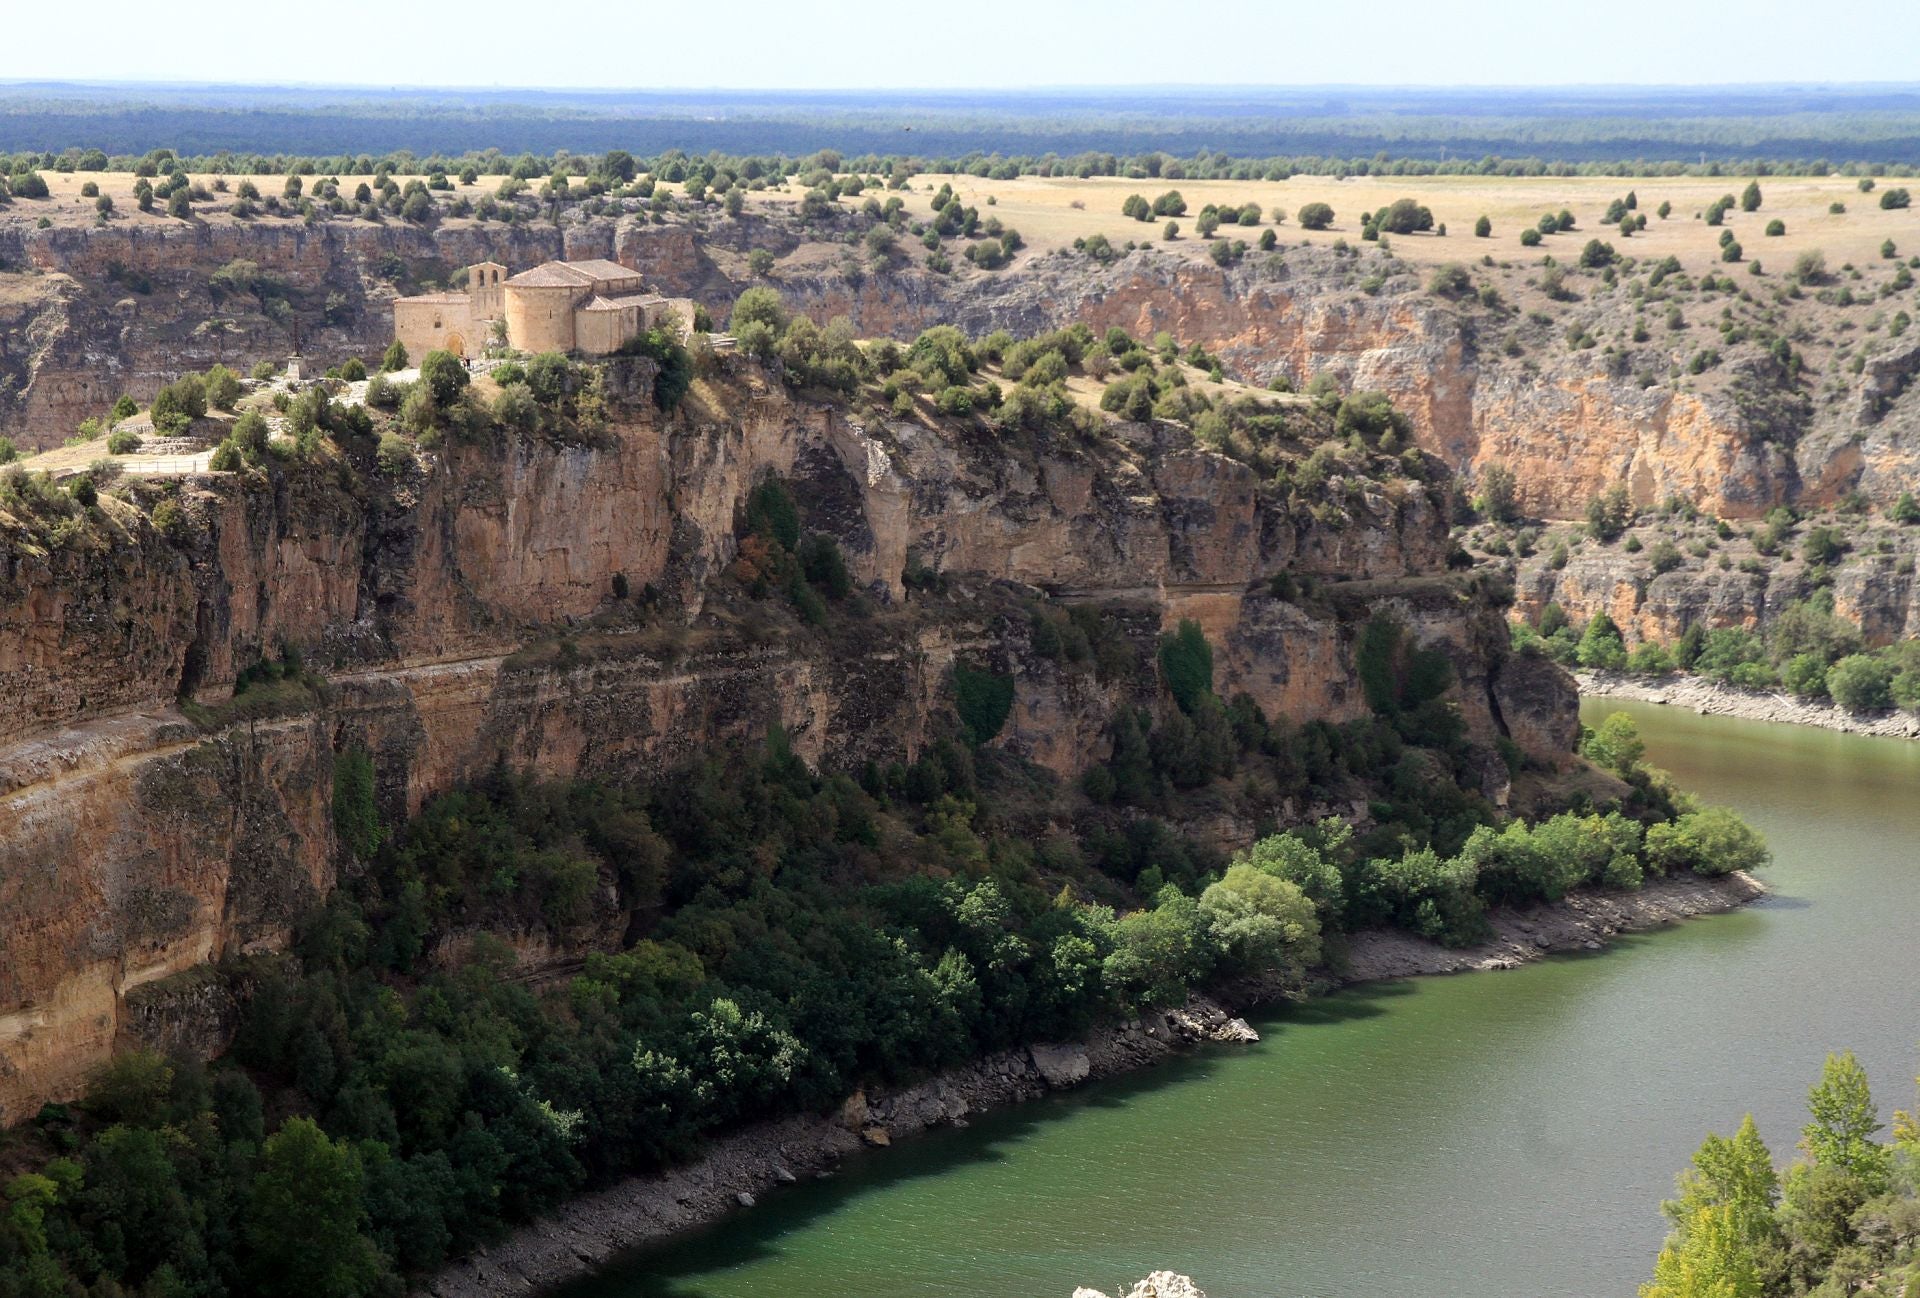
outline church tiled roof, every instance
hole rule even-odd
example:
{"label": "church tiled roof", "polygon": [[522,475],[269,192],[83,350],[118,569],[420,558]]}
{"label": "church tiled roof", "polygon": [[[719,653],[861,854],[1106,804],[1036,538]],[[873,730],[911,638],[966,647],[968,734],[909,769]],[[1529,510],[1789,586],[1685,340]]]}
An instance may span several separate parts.
{"label": "church tiled roof", "polygon": [[656,294],[633,294],[610,297],[597,295],[580,309],[587,311],[614,311],[632,308],[642,308],[665,302],[665,298]]}
{"label": "church tiled roof", "polygon": [[510,285],[528,287],[587,287],[594,283],[596,277],[586,273],[565,262],[549,261],[509,277],[505,282]]}

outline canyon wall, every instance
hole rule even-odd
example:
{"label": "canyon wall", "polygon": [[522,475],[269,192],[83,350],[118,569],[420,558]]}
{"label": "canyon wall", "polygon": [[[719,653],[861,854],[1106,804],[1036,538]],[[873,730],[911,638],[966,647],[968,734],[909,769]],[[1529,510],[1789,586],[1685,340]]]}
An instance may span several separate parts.
{"label": "canyon wall", "polygon": [[[845,313],[863,334],[908,338],[929,325],[952,322],[977,335],[1003,326],[1021,335],[1079,320],[1147,336],[1163,330],[1220,355],[1231,372],[1259,383],[1283,376],[1298,386],[1321,372],[1389,393],[1412,420],[1417,440],[1469,479],[1496,462],[1516,472],[1521,508],[1540,517],[1578,517],[1593,497],[1618,482],[1644,507],[1678,496],[1720,517],[1753,518],[1782,502],[1828,505],[1857,489],[1883,504],[1911,486],[1920,457],[1920,406],[1913,346],[1875,357],[1851,398],[1813,404],[1782,427],[1740,399],[1736,386],[1685,377],[1689,355],[1718,334],[1676,335],[1582,351],[1561,336],[1578,328],[1624,341],[1639,305],[1594,294],[1530,311],[1432,295],[1411,267],[1363,280],[1360,261],[1324,247],[1289,247],[1224,268],[1148,248],[1105,263],[1078,256],[1025,256],[1004,272],[941,275],[907,264],[876,272],[835,262],[825,234],[762,218],[695,223],[637,215],[596,217],[570,207],[556,221],[401,223],[212,220],[37,229],[20,222],[0,224],[0,432],[29,447],[53,446],[123,391],[146,398],[167,378],[220,361],[241,366],[302,350],[325,364],[374,355],[390,340],[390,298],[473,262],[492,259],[518,269],[550,257],[613,257],[640,268],[663,293],[699,299],[719,318],[748,281],[743,254],[753,246],[800,253],[802,266],[772,281],[795,305],[820,319]],[[211,288],[212,273],[238,260],[251,263],[289,289],[290,312],[273,312],[259,295]],[[1520,269],[1499,281],[1518,293]]]}
{"label": "canyon wall", "polygon": [[[1703,542],[1713,534],[1710,528],[1674,522],[1652,522],[1627,534],[1644,539],[1636,550],[1626,540],[1605,547],[1588,542],[1572,550],[1564,566],[1556,568],[1545,550],[1516,563],[1514,615],[1537,622],[1549,603],[1558,604],[1576,625],[1603,611],[1617,624],[1629,648],[1643,641],[1671,645],[1696,624],[1708,630],[1732,627],[1761,632],[1783,611],[1821,591],[1831,591],[1834,613],[1858,627],[1869,647],[1920,636],[1920,583],[1915,576],[1920,540],[1913,530],[1862,519],[1851,534],[1849,551],[1825,566],[1808,563],[1791,539],[1776,556],[1759,556],[1744,537],[1735,537],[1706,552]],[[1658,542],[1691,533],[1694,538],[1682,546],[1677,566],[1657,572],[1649,558]]]}
{"label": "canyon wall", "polygon": [[[973,424],[870,417],[790,396],[780,379],[743,358],[721,362],[671,418],[652,409],[650,361],[614,361],[605,375],[613,418],[592,436],[456,439],[395,470],[362,446],[264,470],[136,482],[103,497],[83,528],[61,536],[0,512],[0,684],[15,701],[0,726],[0,1122],[19,1122],[47,1099],[73,1096],[120,1040],[216,1047],[224,1015],[204,966],[286,943],[296,920],[353,864],[332,825],[333,771],[345,752],[371,755],[382,815],[394,824],[434,793],[502,764],[551,777],[649,778],[718,743],[756,740],[778,723],[807,760],[832,770],[913,758],[927,741],[954,730],[950,669],[958,658],[1013,676],[1016,704],[997,745],[1070,779],[1102,755],[1116,705],[1162,706],[1152,674],[1119,681],[1033,650],[1032,608],[1096,602],[1149,662],[1157,633],[1191,616],[1216,644],[1216,686],[1295,720],[1355,717],[1365,708],[1351,665],[1357,629],[1384,609],[1450,656],[1462,716],[1483,741],[1510,738],[1545,763],[1571,747],[1573,696],[1564,675],[1506,655],[1498,589],[1447,569],[1448,525],[1438,489],[1403,477],[1334,483],[1343,511],[1299,510],[1242,463],[1199,449],[1177,428],[1120,425],[1111,436],[1002,437]],[[836,539],[865,598],[818,630],[801,626],[780,599],[753,600],[730,572],[743,500],[769,472],[788,480],[808,529]],[[231,694],[240,669],[292,651],[316,679]],[[1312,592],[1281,599],[1268,580],[1283,571]],[[1504,771],[1488,770],[1486,794],[1504,796]]]}

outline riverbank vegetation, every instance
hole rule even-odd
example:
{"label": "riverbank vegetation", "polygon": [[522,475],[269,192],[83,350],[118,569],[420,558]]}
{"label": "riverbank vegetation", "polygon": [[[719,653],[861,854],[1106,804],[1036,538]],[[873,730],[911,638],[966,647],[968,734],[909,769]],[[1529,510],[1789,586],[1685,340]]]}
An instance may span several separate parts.
{"label": "riverbank vegetation", "polygon": [[1832,589],[1825,588],[1789,605],[1758,632],[1742,627],[1708,628],[1696,621],[1671,647],[1648,640],[1628,651],[1619,626],[1603,611],[1578,628],[1557,604],[1545,605],[1537,623],[1514,622],[1513,641],[1519,651],[1545,653],[1564,665],[1623,672],[1652,680],[1684,672],[1745,690],[1782,690],[1809,701],[1831,701],[1855,714],[1881,713],[1896,708],[1920,712],[1920,640],[1906,639],[1879,646],[1867,646],[1857,625],[1835,613]]}
{"label": "riverbank vegetation", "polygon": [[[335,782],[335,824],[354,865],[287,954],[230,959],[214,977],[239,1018],[231,1049],[215,1064],[134,1052],[114,1061],[80,1105],[52,1105],[0,1146],[6,1213],[0,1221],[0,1295],[382,1295],[588,1186],[685,1159],[706,1135],[773,1114],[828,1110],[857,1085],[899,1083],[1026,1041],[1075,1038],[1097,1021],[1179,1001],[1191,987],[1250,974],[1295,987],[1357,927],[1397,924],[1448,942],[1472,939],[1489,904],[1553,898],[1578,885],[1631,886],[1648,872],[1753,865],[1765,847],[1730,815],[1695,808],[1642,765],[1632,727],[1612,721],[1595,732],[1589,751],[1627,779],[1616,803],[1504,825],[1448,773],[1459,734],[1437,692],[1447,674],[1389,623],[1364,648],[1374,715],[1354,723],[1293,728],[1212,695],[1211,649],[1193,626],[1165,638],[1155,667],[1169,696],[1165,709],[1116,718],[1116,755],[1084,794],[982,746],[1005,716],[991,681],[955,681],[957,726],[914,761],[840,774],[810,771],[776,729],[753,751],[713,751],[647,788],[535,783],[504,771],[434,800],[408,824],[382,824],[370,755],[350,749]],[[1372,790],[1370,816],[1276,833],[1228,860],[1181,831],[1173,792],[1200,779],[1257,781],[1293,764],[1319,787]],[[778,501],[761,503],[774,542],[784,545]]]}
{"label": "riverbank vegetation", "polygon": [[1807,1294],[1828,1298],[1867,1293],[1897,1298],[1920,1290],[1920,1124],[1912,1113],[1896,1112],[1887,1136],[1863,1069],[1850,1051],[1830,1056],[1809,1095],[1809,1121],[1800,1134],[1800,1159],[1780,1170],[1749,1114],[1732,1138],[1710,1135],[1678,1178],[1676,1197],[1661,1206],[1675,1228],[1656,1263],[1653,1280],[1640,1288],[1641,1298],[1778,1298]]}

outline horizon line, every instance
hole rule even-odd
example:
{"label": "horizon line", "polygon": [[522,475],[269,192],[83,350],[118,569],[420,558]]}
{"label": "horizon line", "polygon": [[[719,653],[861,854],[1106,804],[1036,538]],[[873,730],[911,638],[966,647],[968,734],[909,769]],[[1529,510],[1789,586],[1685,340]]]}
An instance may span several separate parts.
{"label": "horizon line", "polygon": [[219,91],[252,90],[461,93],[606,94],[649,96],[694,94],[765,95],[901,95],[1109,93],[1192,93],[1453,92],[1457,93],[1611,91],[1809,91],[1908,90],[1920,95],[1920,80],[1844,80],[1829,78],[1777,81],[1614,81],[1475,83],[1373,82],[1131,82],[1037,83],[936,86],[838,86],[648,85],[546,85],[519,83],[412,83],[333,81],[229,81],[59,77],[0,78],[0,91],[63,88],[119,90]]}

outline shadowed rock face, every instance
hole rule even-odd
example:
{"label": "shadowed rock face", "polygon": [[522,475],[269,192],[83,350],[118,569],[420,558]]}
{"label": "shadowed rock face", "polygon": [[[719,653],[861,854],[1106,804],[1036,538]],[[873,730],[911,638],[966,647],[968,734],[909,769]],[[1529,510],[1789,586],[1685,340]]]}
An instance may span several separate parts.
{"label": "shadowed rock face", "polygon": [[[1216,644],[1216,687],[1298,721],[1360,714],[1351,645],[1366,619],[1386,610],[1454,662],[1461,714],[1483,741],[1506,735],[1548,763],[1569,751],[1574,704],[1564,677],[1508,657],[1497,591],[1446,571],[1447,522],[1428,487],[1406,479],[1352,483],[1334,522],[1296,512],[1246,468],[1167,428],[1009,442],[972,426],[865,420],[835,406],[795,399],[750,361],[729,361],[669,420],[652,410],[650,362],[628,361],[606,377],[615,412],[603,434],[575,445],[533,437],[446,446],[403,475],[332,465],[178,481],[179,523],[163,536],[147,512],[168,489],[136,484],[126,500],[108,494],[88,529],[54,548],[28,525],[0,514],[0,739],[0,1122],[20,1121],[48,1097],[71,1095],[122,1038],[216,1048],[231,1016],[193,972],[225,956],[283,945],[297,916],[332,887],[341,857],[331,817],[333,768],[344,751],[369,752],[387,822],[500,762],[551,777],[650,778],[714,744],[757,741],[777,722],[808,761],[835,770],[912,757],[953,722],[949,670],[959,655],[1014,676],[1014,709],[996,744],[1070,778],[1102,756],[1116,705],[1157,705],[1152,673],[1116,680],[1033,651],[1027,610],[1033,597],[1099,603],[1145,662],[1160,631],[1190,616]],[[767,472],[786,476],[809,529],[834,536],[874,610],[811,633],[749,598],[729,572],[744,498]],[[248,719],[226,700],[238,668],[294,648],[326,681]],[[1276,598],[1267,579],[1284,570],[1314,581],[1314,597]],[[906,589],[909,567],[943,578],[939,593]],[[531,966],[580,954],[528,948]]]}
{"label": "shadowed rock face", "polygon": [[[1828,505],[1856,488],[1887,504],[1920,474],[1920,349],[1903,347],[1870,359],[1849,399],[1809,404],[1796,389],[1770,386],[1764,366],[1731,363],[1718,384],[1672,377],[1698,343],[1662,336],[1619,351],[1569,349],[1558,340],[1571,321],[1616,341],[1629,335],[1638,305],[1622,296],[1550,304],[1540,323],[1510,307],[1441,300],[1406,271],[1362,292],[1356,263],[1324,248],[1290,248],[1225,269],[1158,252],[1136,252],[1105,265],[1082,258],[1024,258],[1003,273],[942,276],[904,265],[883,273],[795,272],[778,281],[789,302],[820,319],[846,313],[862,333],[907,338],[930,325],[950,322],[976,334],[1003,327],[1025,334],[1079,320],[1148,337],[1160,330],[1219,354],[1233,373],[1260,383],[1283,375],[1299,385],[1321,372],[1388,393],[1411,418],[1420,443],[1469,476],[1497,462],[1516,472],[1522,509],[1544,517],[1578,517],[1595,494],[1623,482],[1641,506],[1677,495],[1720,517],[1755,518],[1781,502]],[[703,301],[719,318],[744,285],[718,269],[746,247],[799,248],[793,230],[757,219],[719,222],[707,229],[574,213],[563,224],[447,222],[429,229],[355,221],[133,224],[38,230],[23,222],[0,224],[0,264],[34,273],[0,278],[0,432],[29,448],[54,446],[123,391],[143,398],[183,371],[281,358],[297,347],[325,364],[378,353],[391,338],[390,299],[415,281],[387,279],[397,267],[436,276],[484,259],[519,268],[552,258],[613,258],[642,269],[662,291]],[[215,295],[209,276],[234,260],[250,261],[294,290],[291,323],[277,323],[251,295]],[[1524,354],[1511,355],[1502,338],[1528,332]]]}

